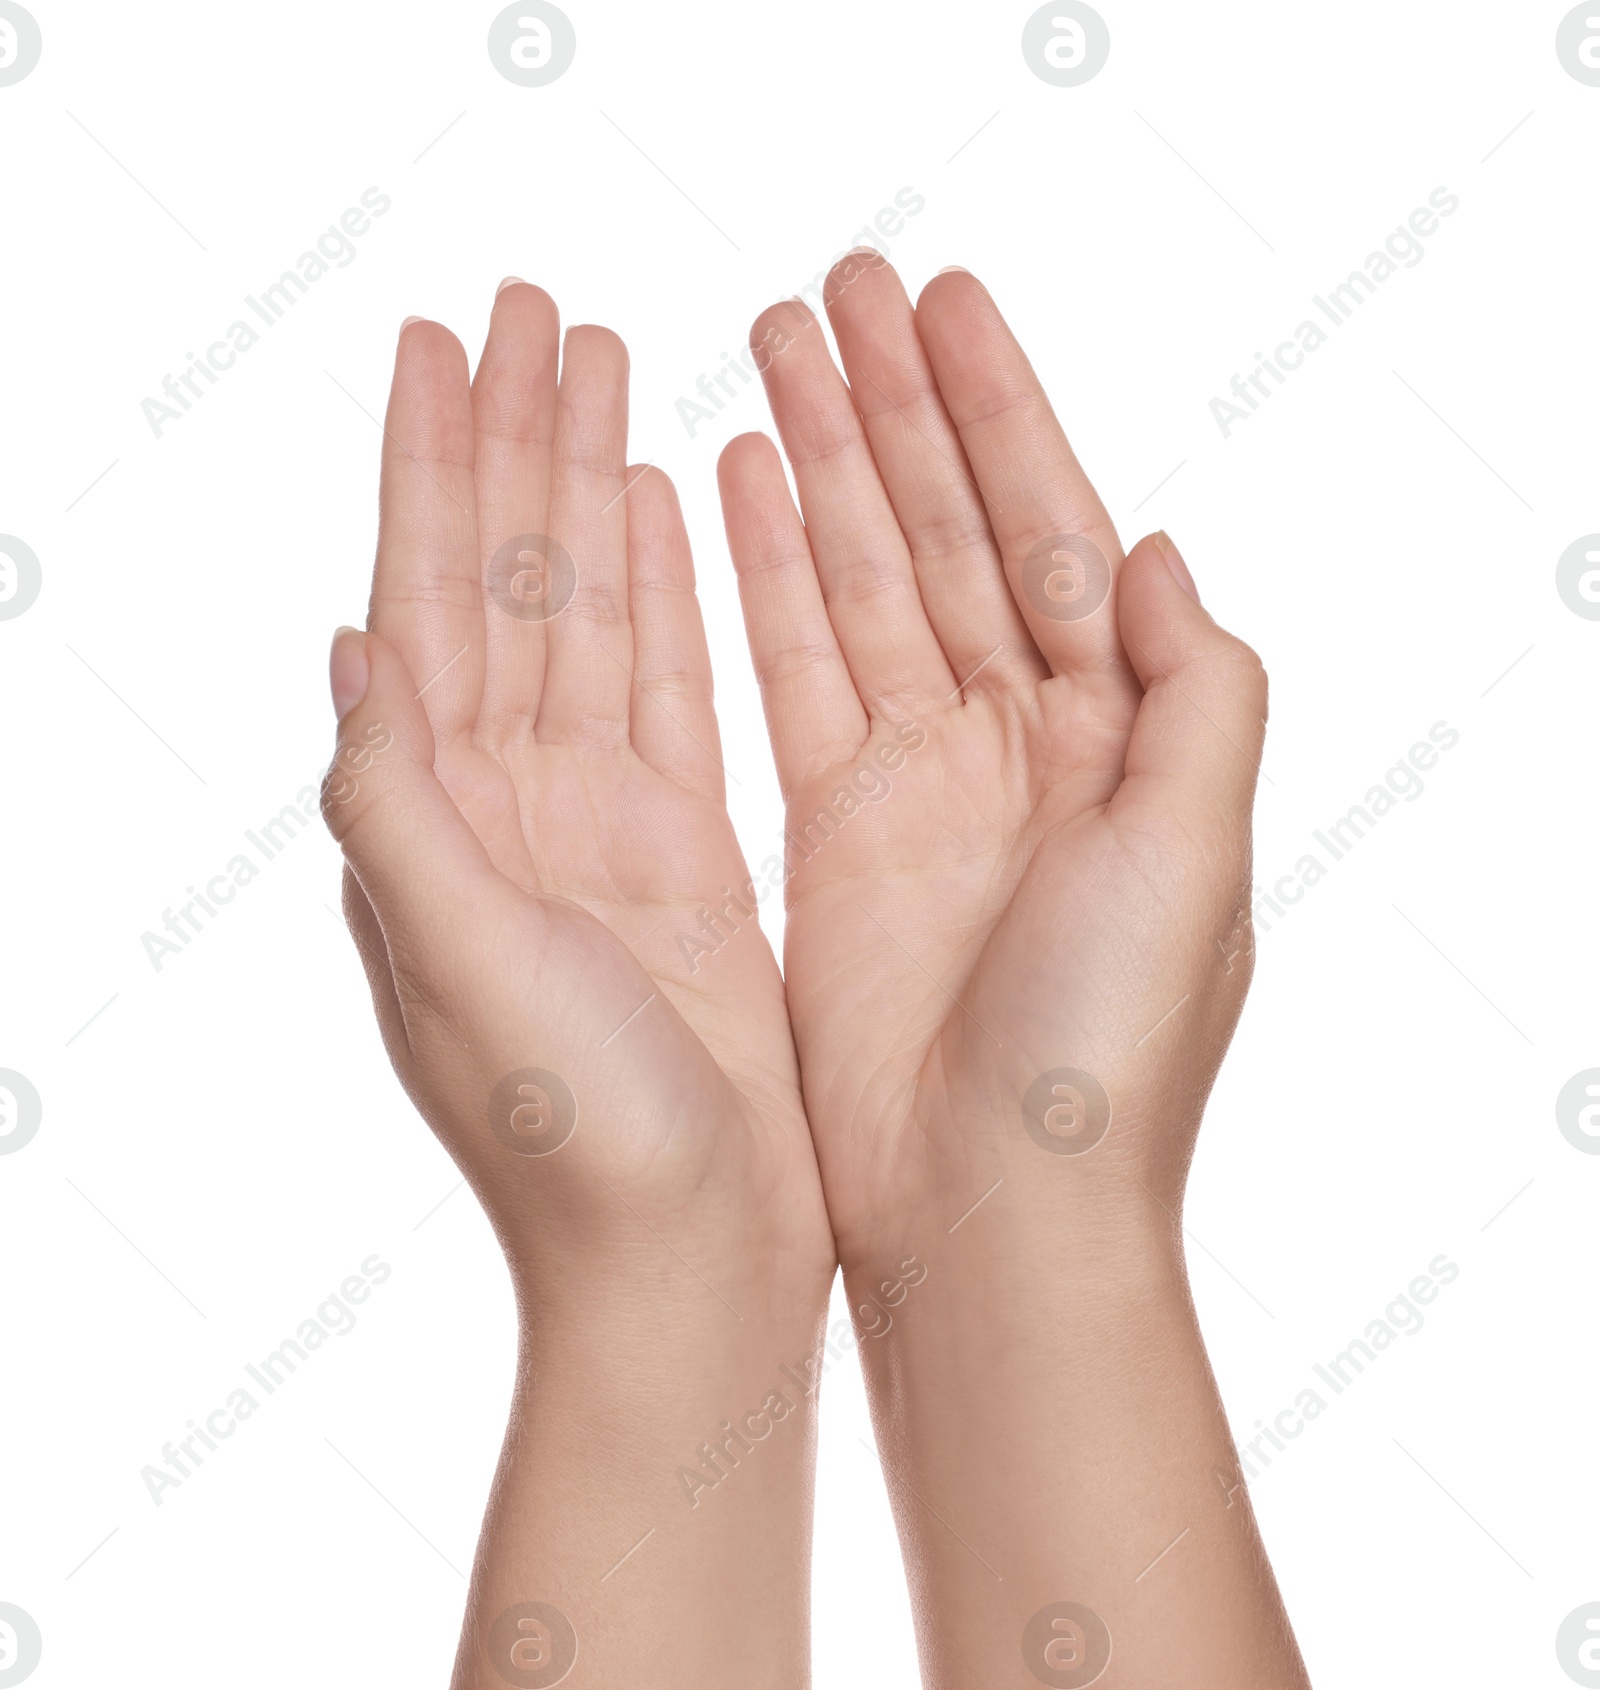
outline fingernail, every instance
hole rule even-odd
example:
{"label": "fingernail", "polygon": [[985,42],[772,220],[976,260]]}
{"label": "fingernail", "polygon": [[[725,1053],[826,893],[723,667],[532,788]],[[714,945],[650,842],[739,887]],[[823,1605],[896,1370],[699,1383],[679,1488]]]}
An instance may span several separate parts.
{"label": "fingernail", "polygon": [[329,658],[330,686],[336,717],[341,720],[362,701],[368,688],[370,673],[364,633],[350,626],[340,626],[334,635]]}
{"label": "fingernail", "polygon": [[871,245],[859,245],[846,250],[842,257],[869,256],[877,257],[882,256],[878,248]]}
{"label": "fingernail", "polygon": [[402,322],[400,332],[403,334],[406,328],[413,324],[423,320],[420,316],[412,315],[404,318]]}
{"label": "fingernail", "polygon": [[942,268],[938,273],[943,274],[955,273],[970,274],[965,266],[957,265],[949,265]]}
{"label": "fingernail", "polygon": [[523,283],[524,279],[514,275],[510,275],[504,278],[499,284],[496,291],[497,296],[510,286]]}
{"label": "fingernail", "polygon": [[1200,603],[1200,596],[1192,576],[1179,550],[1165,530],[1156,532],[1155,541],[1173,577],[1179,585],[1196,603]]}

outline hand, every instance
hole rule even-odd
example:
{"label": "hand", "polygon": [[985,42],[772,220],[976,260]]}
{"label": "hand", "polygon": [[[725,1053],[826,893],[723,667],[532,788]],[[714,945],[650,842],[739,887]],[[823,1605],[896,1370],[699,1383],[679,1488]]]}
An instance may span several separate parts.
{"label": "hand", "polygon": [[[817,1269],[828,1253],[779,971],[753,920],[717,957],[717,968],[693,971],[678,937],[748,878],[726,809],[709,665],[686,536],[671,483],[656,470],[625,467],[627,358],[616,335],[591,325],[569,330],[558,390],[556,307],[540,289],[517,283],[499,294],[484,358],[470,389],[462,347],[443,327],[418,320],[402,331],[385,434],[380,534],[368,634],[342,633],[332,663],[343,720],[324,809],[350,860],[345,895],[391,1058],[418,1107],[462,1166],[517,1265],[533,1270],[571,1245],[592,1254],[596,1216],[627,1219],[607,1185],[669,1232],[687,1210],[759,1237]],[[489,1108],[503,1080],[524,1068],[551,1072],[567,1089],[515,1088]]]}
{"label": "hand", "polygon": [[1250,971],[1249,820],[1267,698],[1260,663],[1200,607],[1185,565],[1164,535],[1142,540],[1127,557],[1022,354],[983,288],[967,273],[940,275],[912,310],[891,268],[873,256],[851,256],[832,273],[827,297],[849,387],[803,306],[779,305],[755,325],[753,344],[782,347],[763,372],[805,514],[802,527],[771,444],[755,435],[731,443],[721,465],[726,520],[788,811],[787,983],[808,1111],[912,1588],[925,1685],[936,1690],[1035,1680],[1123,1689],[1181,1682],[1195,1690],[1305,1690],[1307,1682],[1256,1529],[1187,1289],[1177,1213],[1201,1111],[1238,1014]]}
{"label": "hand", "polygon": [[764,374],[799,491],[803,528],[770,443],[756,434],[732,442],[721,463],[726,520],[787,806],[791,854],[786,962],[790,1007],[831,1218],[847,1272],[913,1243],[906,1217],[942,1232],[1003,1173],[1072,1170],[1074,1181],[1018,1177],[1010,1201],[1053,1204],[1110,1188],[1155,1214],[1177,1204],[1200,1113],[1250,979],[1249,812],[1263,733],[1265,678],[1255,655],[1201,610],[1186,568],[1165,536],[1144,539],[1127,558],[1026,360],[982,286],[964,271],[935,278],[913,311],[892,269],[876,257],[849,257],[830,278],[829,306],[849,386],[832,366],[818,322],[797,302],[775,307],[756,323],[752,344],[784,344]]}
{"label": "hand", "polygon": [[[778,971],[752,915],[698,974],[680,941],[748,879],[725,807],[709,666],[686,537],[671,484],[656,470],[625,467],[627,353],[609,330],[570,329],[560,367],[556,307],[538,288],[516,283],[499,292],[484,354],[470,389],[462,346],[442,326],[415,320],[402,330],[387,420],[370,632],[341,631],[330,659],[341,744],[324,791],[325,816],[348,857],[344,900],[395,1070],[487,1209],[512,1269],[523,1326],[516,1407],[480,1554],[456,1684],[494,1684],[495,1619],[526,1599],[559,1608],[585,1649],[575,1684],[633,1682],[786,1686],[804,1677],[811,1447],[807,1401],[726,1497],[676,1476],[724,1420],[760,1406],[781,1363],[805,1360],[816,1346],[834,1263]],[[662,1677],[659,1638],[692,1603],[698,1623]],[[608,1582],[601,1575],[648,1530],[657,1541]]]}

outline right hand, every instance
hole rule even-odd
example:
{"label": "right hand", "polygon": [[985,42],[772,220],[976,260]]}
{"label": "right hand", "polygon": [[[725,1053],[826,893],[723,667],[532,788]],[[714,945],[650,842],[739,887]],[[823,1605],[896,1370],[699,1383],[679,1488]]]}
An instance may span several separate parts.
{"label": "right hand", "polygon": [[[1169,1230],[1207,1093],[1238,1015],[1250,971],[1250,813],[1264,726],[1265,678],[1254,654],[1204,612],[1171,542],[1152,535],[1126,555],[1022,351],[983,286],[966,272],[936,276],[913,310],[893,269],[877,256],[848,257],[830,275],[827,297],[847,380],[834,368],[816,318],[795,302],[758,318],[751,344],[784,344],[762,369],[801,500],[797,513],[772,443],[755,434],[731,442],[721,463],[725,516],[786,802],[793,859],[785,956],[790,1005],[831,1219],[846,1272],[891,1266],[906,1248],[935,1248],[967,1208],[1014,1171],[986,1236],[1084,1237],[1060,1207],[1088,1201],[1121,1240]],[[1093,1075],[1093,1087],[1050,1086],[1067,1071]]]}

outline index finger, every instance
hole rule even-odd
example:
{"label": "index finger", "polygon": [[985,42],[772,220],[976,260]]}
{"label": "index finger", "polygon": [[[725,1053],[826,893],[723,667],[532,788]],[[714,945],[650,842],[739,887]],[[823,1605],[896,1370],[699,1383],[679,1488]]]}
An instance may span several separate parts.
{"label": "index finger", "polygon": [[1111,601],[1115,571],[1124,555],[1110,518],[1077,459],[1033,369],[984,286],[966,271],[948,271],[931,280],[919,298],[915,320],[943,399],[980,486],[1011,589],[1037,644],[1056,674],[1128,670]]}

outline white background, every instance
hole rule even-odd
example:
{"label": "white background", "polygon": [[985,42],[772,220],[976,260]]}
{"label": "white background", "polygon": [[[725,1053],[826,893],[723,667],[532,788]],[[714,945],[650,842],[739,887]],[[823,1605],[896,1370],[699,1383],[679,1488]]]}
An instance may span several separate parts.
{"label": "white background", "polygon": [[[1051,88],[1023,63],[1024,6],[822,0],[804,8],[571,2],[577,61],[549,88],[514,87],[488,61],[490,3],[158,7],[37,0],[43,61],[0,97],[0,526],[39,553],[44,589],[26,615],[0,623],[0,712],[6,751],[0,1065],[26,1073],[45,1100],[38,1136],[0,1163],[0,1592],[43,1628],[38,1685],[444,1684],[510,1385],[514,1323],[504,1268],[479,1210],[389,1074],[338,905],[336,852],[312,827],[158,974],[139,939],[319,774],[332,745],[324,666],[330,629],[364,615],[382,414],[395,331],[408,312],[450,323],[476,355],[497,280],[513,272],[549,287],[569,320],[614,325],[634,356],[632,452],[675,476],[695,543],[739,834],[757,861],[776,848],[780,814],[714,497],[719,446],[768,417],[755,387],[689,438],[674,403],[735,350],[758,308],[803,286],[908,186],[927,206],[886,244],[912,288],[952,261],[981,274],[1029,348],[1126,541],[1162,525],[1183,545],[1208,606],[1264,653],[1275,689],[1258,824],[1258,872],[1275,880],[1440,720],[1460,744],[1259,942],[1258,981],[1204,1129],[1188,1211],[1195,1296],[1236,1432],[1248,1438],[1442,1252],[1458,1280],[1252,1486],[1271,1553],[1318,1686],[1563,1686],[1555,1628],[1599,1592],[1595,1337],[1600,1163],[1557,1133],[1556,1092],[1599,1058],[1592,739],[1600,630],[1557,597],[1556,557],[1599,525],[1594,168],[1600,93],[1564,73],[1553,47],[1563,4],[1104,4],[1112,56],[1087,86]],[[815,1580],[816,1681],[894,1690],[916,1683],[909,1611],[853,1357],[826,1384]],[[373,1252],[393,1266],[349,1335],[329,1343],[159,1509],[139,1475]],[[184,418],[155,437],[139,406],[374,184],[393,208]],[[1461,206],[1256,416],[1224,438],[1207,405],[1442,186]]]}

